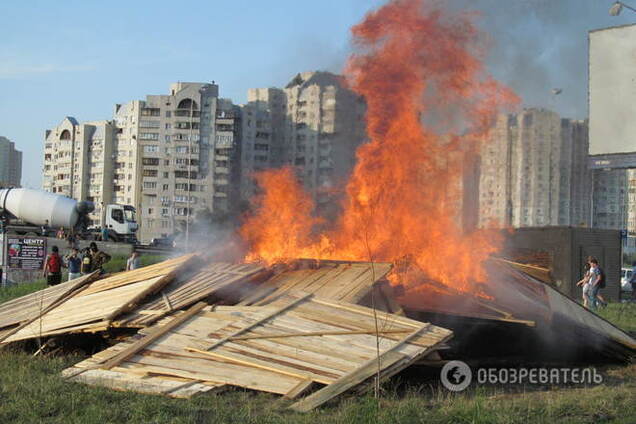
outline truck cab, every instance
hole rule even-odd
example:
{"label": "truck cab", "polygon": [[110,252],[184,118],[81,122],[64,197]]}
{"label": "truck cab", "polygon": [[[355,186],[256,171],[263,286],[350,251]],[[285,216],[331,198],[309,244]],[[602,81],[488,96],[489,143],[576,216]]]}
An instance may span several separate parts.
{"label": "truck cab", "polygon": [[129,205],[110,204],[106,206],[104,220],[104,224],[108,231],[108,235],[109,239],[118,242],[137,243],[136,233],[138,226],[136,219],[136,211],[134,207]]}

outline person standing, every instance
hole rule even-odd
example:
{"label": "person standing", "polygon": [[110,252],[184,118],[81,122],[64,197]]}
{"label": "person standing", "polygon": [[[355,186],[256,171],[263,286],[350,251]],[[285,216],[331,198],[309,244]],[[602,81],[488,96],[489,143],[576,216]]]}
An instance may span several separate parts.
{"label": "person standing", "polygon": [[78,248],[73,247],[70,254],[66,258],[67,266],[69,271],[68,278],[69,281],[80,277],[81,275],[81,268],[82,260],[79,256]]}
{"label": "person standing", "polygon": [[81,266],[80,270],[82,275],[86,275],[92,272],[93,270],[92,256],[89,248],[85,248],[83,251],[81,258]]}
{"label": "person standing", "polygon": [[109,232],[108,228],[104,226],[101,231],[101,238],[103,242],[107,242],[109,239]]}
{"label": "person standing", "polygon": [[127,259],[126,271],[129,271],[137,269],[140,267],[140,258],[139,253],[135,250],[133,250],[128,260]]}
{"label": "person standing", "polygon": [[93,270],[100,270],[100,275],[104,274],[103,265],[111,260],[111,256],[102,251],[99,250],[95,242],[91,242],[90,247],[90,251],[92,259],[92,264]]}
{"label": "person standing", "polygon": [[50,220],[46,219],[44,225],[41,226],[41,236],[46,237],[47,237],[49,228],[49,221]]}
{"label": "person standing", "polygon": [[52,246],[52,253],[46,257],[43,275],[47,280],[47,285],[52,286],[57,285],[61,283],[61,277],[62,259],[59,254],[59,250],[57,246]]}
{"label": "person standing", "polygon": [[606,305],[606,303],[603,299],[599,299],[599,290],[605,287],[605,277],[604,273],[600,267],[597,258],[591,258],[590,263],[590,277],[589,282],[590,286],[589,293],[589,297],[590,309],[596,310],[599,304]]}

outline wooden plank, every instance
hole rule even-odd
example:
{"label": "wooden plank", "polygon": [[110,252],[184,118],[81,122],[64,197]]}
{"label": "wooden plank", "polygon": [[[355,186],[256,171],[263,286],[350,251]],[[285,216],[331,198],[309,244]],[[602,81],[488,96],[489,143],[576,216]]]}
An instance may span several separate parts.
{"label": "wooden plank", "polygon": [[58,296],[57,298],[38,314],[24,322],[17,327],[0,336],[0,345],[8,338],[42,317],[46,314],[60,305],[70,298],[80,289],[99,276],[99,272],[96,271],[82,278],[75,284],[70,287]]}
{"label": "wooden plank", "polygon": [[260,325],[283,312],[308,299],[314,295],[309,293],[304,295],[289,303],[284,306],[277,309],[272,312],[264,317],[237,331],[229,335],[207,347],[202,350],[210,351],[225,343],[231,339],[231,338],[236,337],[253,328]]}
{"label": "wooden plank", "polygon": [[258,368],[268,371],[302,380],[311,379],[325,384],[329,384],[330,380],[323,380],[300,373],[297,373],[284,370],[280,368],[267,366],[263,364],[254,361],[242,360],[231,356],[189,347],[188,346],[185,350],[189,352],[197,353],[223,361],[227,361],[232,362],[249,367]]}
{"label": "wooden plank", "polygon": [[284,395],[284,399],[293,400],[300,396],[309,390],[314,384],[313,380],[309,379],[300,382],[291,390]]}
{"label": "wooden plank", "polygon": [[377,357],[370,360],[354,371],[342,377],[337,381],[330,385],[316,392],[291,406],[290,409],[301,412],[306,412],[325,403],[334,397],[361,383],[378,372],[378,369],[383,370],[408,357],[403,354],[395,352],[395,350],[417,336],[429,326],[427,325],[413,332],[391,348]]}
{"label": "wooden plank", "polygon": [[[377,373],[378,369],[378,358],[374,358],[351,373],[344,376],[337,381],[293,404],[288,408],[300,412],[307,412],[323,404],[338,395],[363,382]],[[380,356],[379,362],[382,369],[389,367],[395,363],[404,359],[406,355],[390,351]]]}
{"label": "wooden plank", "polygon": [[157,328],[154,332],[139,340],[104,363],[100,368],[109,369],[128,359],[171,330],[182,324],[202,310],[208,304],[201,302],[192,307],[185,313],[180,315],[168,323]]}
{"label": "wooden plank", "polygon": [[153,285],[140,293],[127,303],[118,308],[107,317],[107,321],[111,322],[118,316],[135,308],[140,301],[151,294],[160,290],[172,281],[183,269],[199,260],[196,255],[191,255],[177,267],[172,270]]}
{"label": "wooden plank", "polygon": [[[235,337],[228,339],[231,341],[243,340],[266,339],[278,338],[301,337],[319,336],[342,335],[353,335],[366,334],[375,335],[377,331],[373,330],[355,330],[351,331],[326,331],[306,332],[282,334],[268,334],[264,335]],[[377,332],[379,334],[409,333],[413,331],[409,329],[407,330],[381,330]]]}

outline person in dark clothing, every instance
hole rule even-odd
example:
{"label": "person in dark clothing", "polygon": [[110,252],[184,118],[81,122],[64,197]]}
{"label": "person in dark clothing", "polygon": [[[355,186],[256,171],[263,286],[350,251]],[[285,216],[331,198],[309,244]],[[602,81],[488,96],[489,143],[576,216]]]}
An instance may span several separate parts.
{"label": "person in dark clothing", "polygon": [[45,260],[44,270],[43,274],[47,281],[47,285],[50,286],[56,285],[61,283],[61,277],[62,259],[59,254],[59,250],[57,246],[52,246],[52,253],[47,256]]}
{"label": "person in dark clothing", "polygon": [[111,260],[111,256],[102,251],[99,250],[95,242],[90,243],[90,251],[91,253],[93,270],[100,270],[100,274],[104,274],[103,265]]}
{"label": "person in dark clothing", "polygon": [[92,256],[89,248],[85,248],[82,252],[81,261],[81,266],[80,271],[82,275],[85,275],[90,273],[93,271],[93,267]]}

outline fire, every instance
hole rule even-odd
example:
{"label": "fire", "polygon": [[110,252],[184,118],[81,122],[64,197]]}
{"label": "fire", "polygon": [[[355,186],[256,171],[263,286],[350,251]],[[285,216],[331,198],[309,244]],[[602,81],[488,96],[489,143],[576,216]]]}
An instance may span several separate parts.
{"label": "fire", "polygon": [[[470,291],[474,282],[485,281],[486,275],[481,263],[499,249],[500,241],[490,233],[476,231],[466,234],[458,223],[461,175],[465,157],[475,153],[499,111],[513,106],[518,100],[511,91],[487,75],[483,63],[482,35],[474,25],[474,15],[443,10],[438,1],[394,0],[371,14],[352,29],[353,39],[358,51],[350,57],[344,73],[351,88],[367,101],[367,131],[370,141],[358,148],[356,165],[347,186],[342,215],[330,226],[314,214],[314,205],[309,195],[303,192],[291,169],[265,171],[258,178],[263,194],[254,201],[254,214],[246,219],[240,232],[250,248],[248,259],[271,263],[302,257],[329,259],[396,262],[406,260],[425,277],[462,291]],[[401,278],[398,272],[394,280],[406,284],[414,278]]]}

